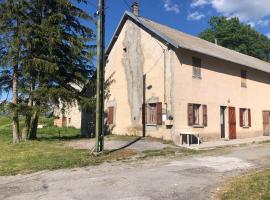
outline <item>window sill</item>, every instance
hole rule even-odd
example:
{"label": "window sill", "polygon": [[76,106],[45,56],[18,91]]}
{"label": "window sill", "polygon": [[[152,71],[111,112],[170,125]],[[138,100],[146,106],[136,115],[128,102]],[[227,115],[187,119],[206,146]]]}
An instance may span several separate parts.
{"label": "window sill", "polygon": [[193,125],[193,128],[204,128],[204,126],[202,125]]}
{"label": "window sill", "polygon": [[241,128],[245,128],[246,129],[251,127],[248,126],[244,126]]}
{"label": "window sill", "polygon": [[192,76],[194,80],[195,79],[201,80],[203,78],[199,77]]}
{"label": "window sill", "polygon": [[157,124],[146,124],[146,126],[157,126]]}

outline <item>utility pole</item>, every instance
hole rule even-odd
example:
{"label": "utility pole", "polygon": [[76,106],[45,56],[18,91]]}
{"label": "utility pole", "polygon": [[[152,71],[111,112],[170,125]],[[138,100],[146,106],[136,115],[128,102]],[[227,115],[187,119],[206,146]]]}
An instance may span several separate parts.
{"label": "utility pole", "polygon": [[142,111],[142,136],[145,137],[146,135],[146,112],[147,108],[146,99],[146,74],[144,74],[143,77],[143,104],[142,108],[143,106]]}
{"label": "utility pole", "polygon": [[96,66],[97,74],[97,78],[96,109],[96,153],[102,153],[104,149],[104,79],[105,57],[105,0],[99,0],[98,8],[98,12],[97,37],[97,68]]}

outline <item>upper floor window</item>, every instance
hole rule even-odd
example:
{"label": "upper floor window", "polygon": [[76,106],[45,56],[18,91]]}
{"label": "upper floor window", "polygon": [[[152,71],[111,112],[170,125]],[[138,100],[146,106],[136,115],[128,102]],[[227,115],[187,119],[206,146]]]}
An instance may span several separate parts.
{"label": "upper floor window", "polygon": [[201,60],[200,58],[192,57],[193,74],[193,77],[199,79],[201,79]]}
{"label": "upper floor window", "polygon": [[245,70],[241,70],[241,87],[246,88],[247,86],[247,71]]}

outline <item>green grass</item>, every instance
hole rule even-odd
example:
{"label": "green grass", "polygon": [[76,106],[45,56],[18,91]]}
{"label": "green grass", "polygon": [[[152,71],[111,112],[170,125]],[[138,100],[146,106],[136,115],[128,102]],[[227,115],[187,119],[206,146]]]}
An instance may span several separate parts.
{"label": "green grass", "polygon": [[78,129],[72,128],[65,128],[47,127],[42,129],[38,129],[38,140],[32,141],[22,142],[18,144],[12,144],[12,140],[10,120],[2,117],[0,119],[0,169],[0,175],[10,175],[31,173],[42,170],[52,170],[64,168],[80,167],[99,164],[106,161],[126,159],[124,158],[130,157],[137,152],[130,150],[122,150],[111,153],[106,151],[104,155],[96,157],[90,154],[90,150],[78,150],[67,147],[64,145],[64,141],[68,140],[79,139],[80,137]]}
{"label": "green grass", "polygon": [[142,156],[138,157],[141,159],[143,159],[155,157],[162,157],[160,156],[169,157],[173,156],[182,157],[201,153],[203,152],[199,151],[184,148],[176,147],[166,147],[166,148],[159,150],[146,150],[142,152]]}
{"label": "green grass", "polygon": [[225,192],[224,190],[222,194],[220,194],[220,199],[223,200],[269,200],[270,198],[270,169],[266,169],[268,170],[261,171],[256,173],[243,176],[238,178],[234,180],[225,187]]}

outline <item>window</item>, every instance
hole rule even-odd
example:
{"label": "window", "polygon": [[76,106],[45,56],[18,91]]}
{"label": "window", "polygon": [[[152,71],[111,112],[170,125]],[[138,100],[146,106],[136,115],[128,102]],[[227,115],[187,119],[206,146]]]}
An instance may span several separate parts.
{"label": "window", "polygon": [[240,118],[240,127],[245,127],[243,128],[251,127],[251,113],[250,109],[244,108],[240,108],[240,116],[239,114]]}
{"label": "window", "polygon": [[193,124],[196,125],[200,125],[200,112],[199,112],[201,105],[197,104],[193,104]]}
{"label": "window", "polygon": [[151,103],[147,104],[147,107],[145,111],[146,111],[146,123],[149,125],[162,125],[162,103],[160,102],[156,103]]}
{"label": "window", "polygon": [[71,122],[71,118],[69,118],[68,121],[69,125]]}
{"label": "window", "polygon": [[188,124],[189,126],[198,127],[203,127],[207,126],[207,107],[206,105],[196,104],[188,104]]}
{"label": "window", "polygon": [[201,60],[200,58],[192,57],[193,74],[193,77],[199,79],[201,79]]}
{"label": "window", "polygon": [[241,86],[242,88],[246,88],[247,86],[247,71],[245,70],[241,70]]}

